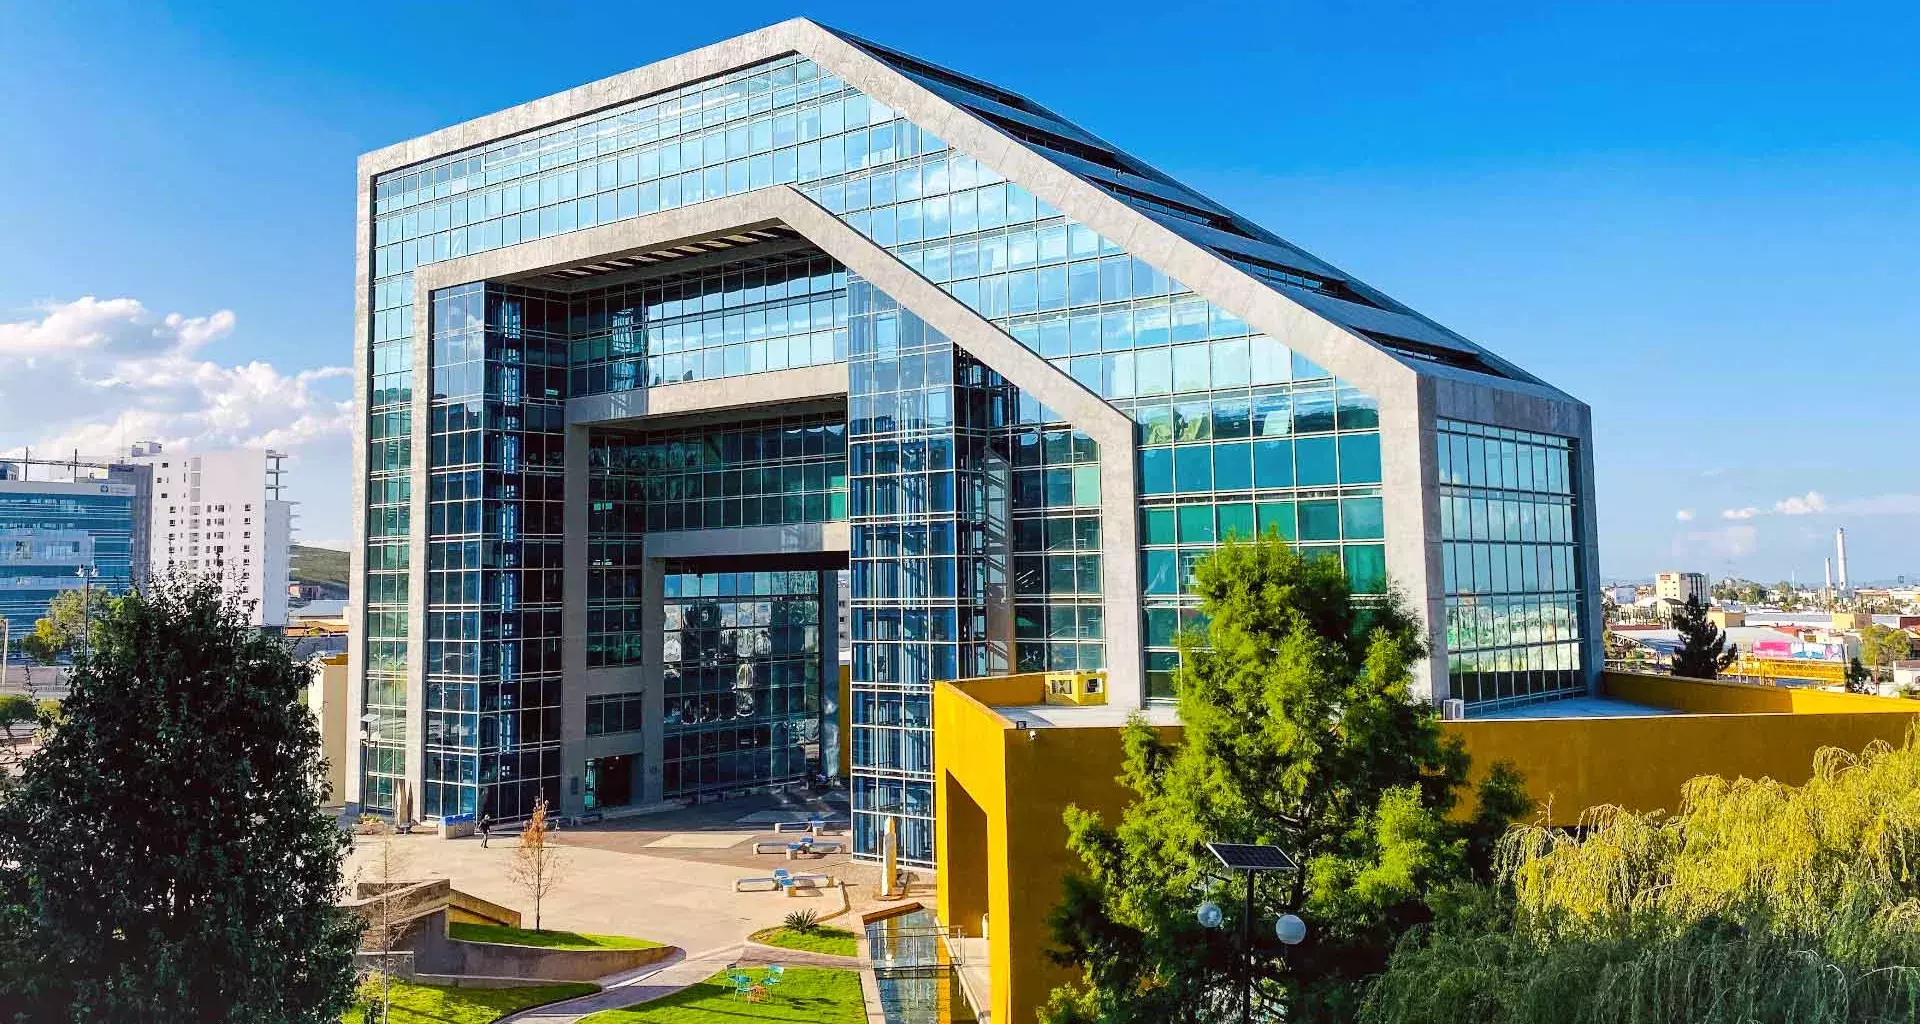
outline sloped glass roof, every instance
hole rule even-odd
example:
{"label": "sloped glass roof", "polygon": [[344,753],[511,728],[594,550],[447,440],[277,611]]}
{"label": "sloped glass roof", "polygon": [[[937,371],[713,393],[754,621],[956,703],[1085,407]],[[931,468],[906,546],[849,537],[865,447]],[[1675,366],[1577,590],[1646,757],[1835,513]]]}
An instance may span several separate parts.
{"label": "sloped glass roof", "polygon": [[845,32],[828,29],[893,70],[1036,150],[1050,161],[1329,320],[1363,336],[1398,357],[1424,367],[1434,363],[1498,377],[1538,381],[1504,360],[1166,175],[1024,96]]}

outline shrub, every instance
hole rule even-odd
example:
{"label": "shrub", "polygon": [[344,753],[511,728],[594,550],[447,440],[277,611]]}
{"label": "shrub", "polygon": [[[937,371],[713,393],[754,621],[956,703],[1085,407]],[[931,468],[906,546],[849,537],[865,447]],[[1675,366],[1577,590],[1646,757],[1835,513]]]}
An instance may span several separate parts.
{"label": "shrub", "polygon": [[811,934],[819,927],[818,913],[810,909],[805,909],[792,912],[787,914],[783,921],[784,926],[790,930],[804,934]]}

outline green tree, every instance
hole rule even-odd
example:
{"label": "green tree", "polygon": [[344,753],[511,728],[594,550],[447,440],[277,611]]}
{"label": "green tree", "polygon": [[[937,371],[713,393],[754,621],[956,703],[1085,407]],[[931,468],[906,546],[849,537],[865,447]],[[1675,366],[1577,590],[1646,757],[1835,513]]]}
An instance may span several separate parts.
{"label": "green tree", "polygon": [[325,778],[316,726],[296,700],[308,679],[283,642],[248,626],[238,604],[223,602],[216,580],[168,580],[108,603],[94,624],[91,650],[80,652],[61,715],[0,805],[0,1004],[17,1022],[246,1022],[335,1024],[350,1000],[359,922],[337,907],[347,838],[321,809]]}
{"label": "green tree", "polygon": [[1789,581],[1782,580],[1776,583],[1772,591],[1772,599],[1784,610],[1790,610],[1798,604],[1797,594],[1795,589]]}
{"label": "green tree", "polygon": [[1852,657],[1844,668],[1844,688],[1849,692],[1865,694],[1877,694],[1878,688],[1874,681],[1872,672],[1863,665],[1859,657]]}
{"label": "green tree", "polygon": [[1721,629],[1709,620],[1707,608],[1691,595],[1685,606],[1676,612],[1670,625],[1681,634],[1682,648],[1672,657],[1671,670],[1673,675],[1699,679],[1714,679],[1737,659],[1738,651],[1728,645]]}
{"label": "green tree", "polygon": [[47,615],[37,620],[33,631],[21,640],[23,649],[36,661],[46,665],[70,656],[81,649],[89,633],[90,623],[101,615],[113,599],[104,590],[93,588],[62,591],[50,602]]}
{"label": "green tree", "polygon": [[27,687],[30,691],[34,689],[34,682],[32,671],[34,665],[45,667],[54,665],[61,656],[61,652],[51,644],[48,637],[43,635],[37,628],[21,638],[18,646],[29,660],[26,683]]}
{"label": "green tree", "polygon": [[[1253,982],[1263,1006],[1279,1007],[1288,1021],[1348,1019],[1366,977],[1382,968],[1395,935],[1429,915],[1421,896],[1434,884],[1472,876],[1474,851],[1484,852],[1526,804],[1514,772],[1503,766],[1483,793],[1479,814],[1464,823],[1447,817],[1469,765],[1458,742],[1446,739],[1430,707],[1409,694],[1413,664],[1424,655],[1421,631],[1397,601],[1356,604],[1337,561],[1304,558],[1272,535],[1250,543],[1230,543],[1197,566],[1195,584],[1207,624],[1204,647],[1196,634],[1181,637],[1183,666],[1176,679],[1183,740],[1170,746],[1137,717],[1125,728],[1123,782],[1139,796],[1114,827],[1078,807],[1066,811],[1070,847],[1084,863],[1085,876],[1070,878],[1052,919],[1057,961],[1080,968],[1083,980],[1056,990],[1043,1017],[1054,1024],[1237,1021],[1246,961],[1238,938],[1245,883],[1221,875],[1204,842],[1276,843],[1300,861],[1304,870],[1256,887],[1254,935],[1269,934],[1278,914],[1297,913],[1310,922],[1309,938],[1283,958],[1255,957]],[[1194,912],[1204,899],[1228,909],[1228,928],[1203,929]]]}
{"label": "green tree", "polygon": [[1869,624],[1860,631],[1861,647],[1861,657],[1874,671],[1877,677],[1886,680],[1891,680],[1894,663],[1908,659],[1911,655],[1912,645],[1912,635],[1903,629],[1875,624]]}
{"label": "green tree", "polygon": [[1412,930],[1369,996],[1364,1024],[1537,1024],[1680,1021],[1692,1024],[1829,1024],[1920,1019],[1920,931],[1912,926],[1920,879],[1908,866],[1912,843],[1920,837],[1920,803],[1912,799],[1920,752],[1912,738],[1899,750],[1877,742],[1857,756],[1830,747],[1816,754],[1813,777],[1802,787],[1767,780],[1698,778],[1687,785],[1678,814],[1636,814],[1605,806],[1588,811],[1579,830],[1519,827],[1503,841],[1500,860],[1503,888],[1470,886],[1437,901],[1447,908],[1431,927]]}
{"label": "green tree", "polygon": [[0,728],[9,743],[19,736],[18,730],[35,725],[38,720],[38,707],[33,698],[24,694],[0,694]]}

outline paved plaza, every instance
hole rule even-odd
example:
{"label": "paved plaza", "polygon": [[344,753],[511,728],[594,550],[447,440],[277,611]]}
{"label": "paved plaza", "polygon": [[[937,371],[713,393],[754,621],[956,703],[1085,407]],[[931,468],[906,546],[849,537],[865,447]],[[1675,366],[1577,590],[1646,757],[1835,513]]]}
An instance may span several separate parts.
{"label": "paved plaza", "polygon": [[[826,888],[791,898],[778,892],[735,892],[732,885],[741,876],[766,876],[776,868],[824,874],[849,882],[847,896],[855,913],[833,918],[831,924],[856,930],[857,911],[872,903],[879,871],[839,853],[789,861],[784,854],[754,854],[755,839],[774,840],[773,820],[806,820],[810,810],[778,807],[771,797],[742,798],[677,812],[608,820],[555,832],[552,843],[564,850],[563,881],[542,905],[542,926],[553,929],[634,936],[677,946],[693,957],[739,947],[753,931],[780,924],[786,913],[812,908],[825,920],[843,909],[839,890]],[[518,841],[517,834],[496,834],[485,849],[478,837],[444,840],[422,828],[416,834],[392,837],[398,875],[412,878],[447,877],[456,889],[523,912],[526,927],[532,925],[531,901],[507,879]],[[348,878],[375,879],[379,839],[356,837]],[[847,821],[843,804],[816,806],[840,823]],[[821,837],[849,844],[845,834]],[[800,838],[790,833],[776,837],[782,841]]]}

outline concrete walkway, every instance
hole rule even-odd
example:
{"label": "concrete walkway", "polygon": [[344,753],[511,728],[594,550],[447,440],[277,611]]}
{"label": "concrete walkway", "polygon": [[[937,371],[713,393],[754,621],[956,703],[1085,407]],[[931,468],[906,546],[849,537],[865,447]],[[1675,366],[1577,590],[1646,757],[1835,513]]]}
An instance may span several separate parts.
{"label": "concrete walkway", "polygon": [[746,941],[693,954],[677,953],[666,961],[628,973],[600,979],[602,992],[523,1011],[502,1019],[498,1024],[570,1024],[594,1013],[633,1006],[664,997],[705,980],[731,964],[746,967],[774,964],[859,970],[860,961],[855,957],[846,957],[773,947]]}

